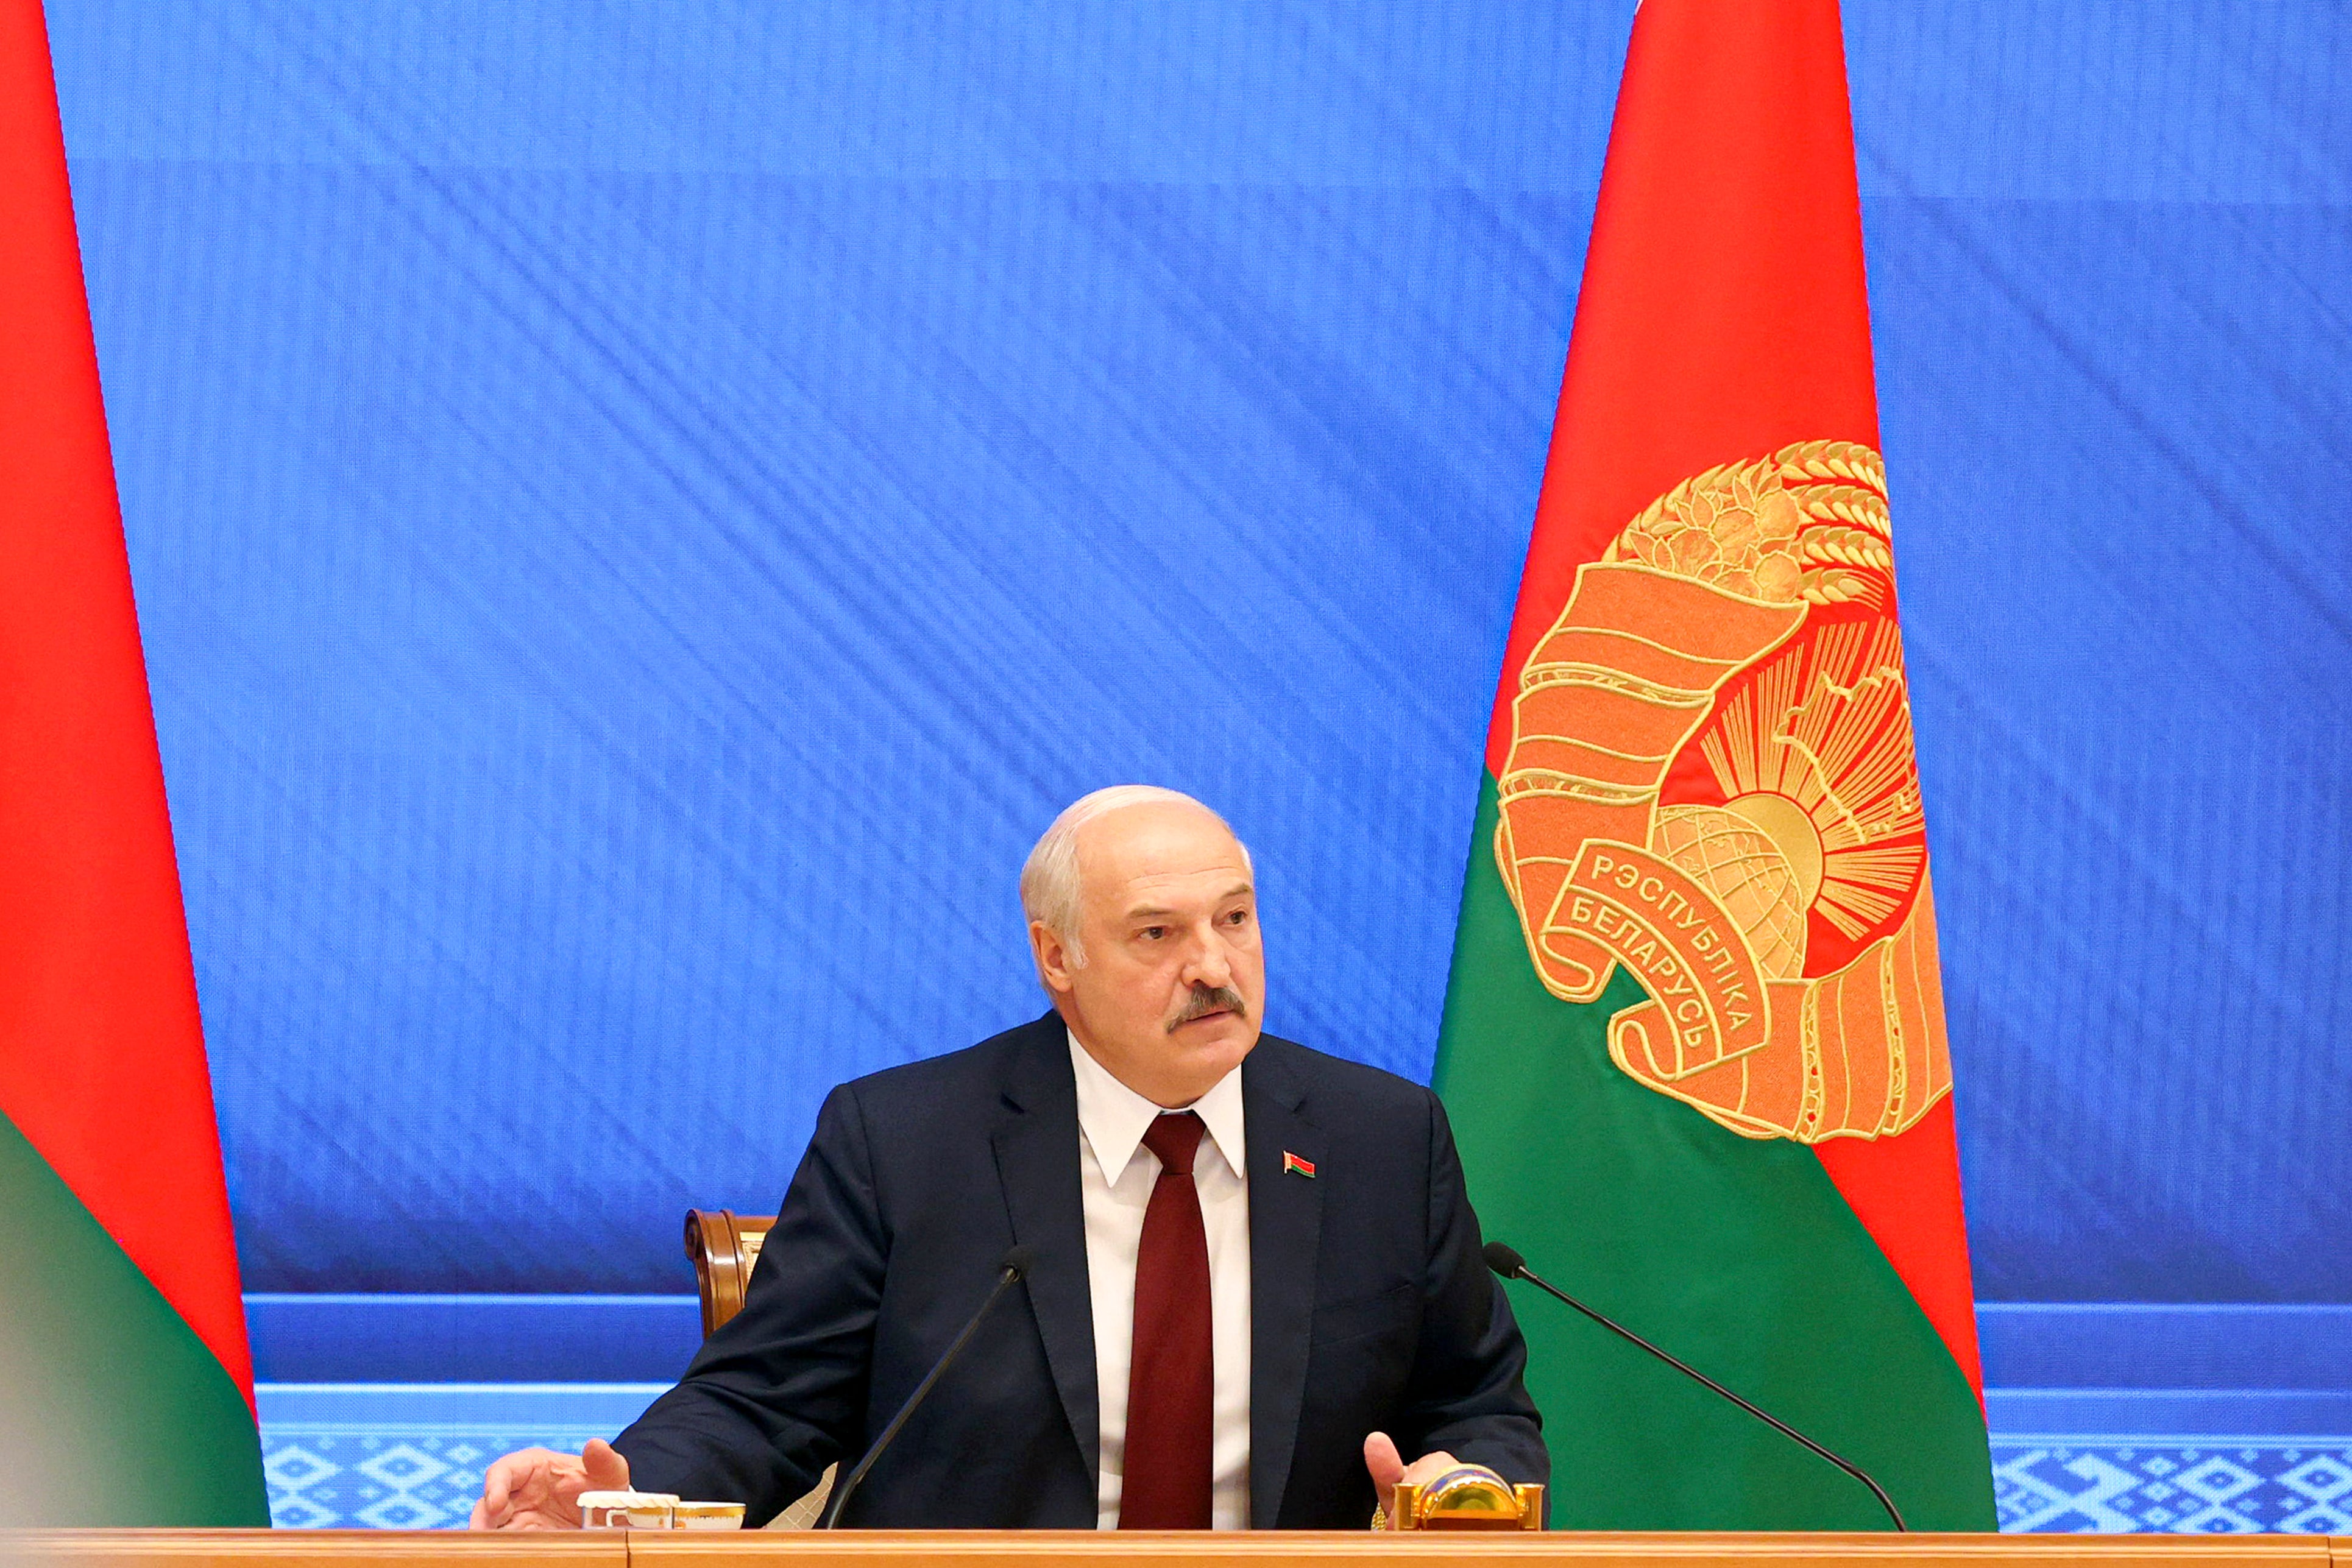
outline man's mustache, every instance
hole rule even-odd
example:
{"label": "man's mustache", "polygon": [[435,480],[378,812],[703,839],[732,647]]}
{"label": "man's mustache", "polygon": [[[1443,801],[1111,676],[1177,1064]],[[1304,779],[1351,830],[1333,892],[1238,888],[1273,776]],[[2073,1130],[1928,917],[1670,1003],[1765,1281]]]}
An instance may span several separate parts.
{"label": "man's mustache", "polygon": [[1246,1018],[1247,1010],[1244,998],[1231,988],[1195,983],[1185,1005],[1167,1026],[1169,1033],[1186,1023],[1215,1012],[1229,1011]]}

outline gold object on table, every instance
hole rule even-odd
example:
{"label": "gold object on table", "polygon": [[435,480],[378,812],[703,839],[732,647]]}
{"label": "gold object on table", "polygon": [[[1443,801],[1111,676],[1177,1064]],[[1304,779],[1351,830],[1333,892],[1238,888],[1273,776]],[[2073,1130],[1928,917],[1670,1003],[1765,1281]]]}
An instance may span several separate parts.
{"label": "gold object on table", "polygon": [[1434,1530],[1539,1531],[1544,1527],[1544,1486],[1537,1485],[1514,1486],[1484,1466],[1464,1465],[1444,1472],[1425,1483],[1396,1485],[1375,1527],[1401,1531]]}

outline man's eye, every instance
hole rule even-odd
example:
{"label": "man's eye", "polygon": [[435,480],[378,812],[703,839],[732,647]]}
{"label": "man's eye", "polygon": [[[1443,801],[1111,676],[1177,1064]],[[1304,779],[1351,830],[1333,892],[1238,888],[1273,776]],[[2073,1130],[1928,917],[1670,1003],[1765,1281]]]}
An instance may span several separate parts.
{"label": "man's eye", "polygon": [[1155,925],[1144,928],[1140,934],[1146,940],[1158,941],[1166,935],[1167,927]]}
{"label": "man's eye", "polygon": [[1236,910],[1230,913],[1226,918],[1226,924],[1236,926],[1246,923],[1249,918],[1249,912],[1245,910]]}

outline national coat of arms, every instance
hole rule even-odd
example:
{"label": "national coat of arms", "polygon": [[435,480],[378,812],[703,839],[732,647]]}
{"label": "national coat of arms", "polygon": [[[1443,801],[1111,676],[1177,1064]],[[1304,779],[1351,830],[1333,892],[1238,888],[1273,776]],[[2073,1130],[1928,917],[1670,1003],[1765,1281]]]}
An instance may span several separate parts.
{"label": "national coat of arms", "polygon": [[1580,568],[1569,603],[1524,666],[1500,793],[1496,853],[1538,976],[1555,997],[1595,1001],[1622,964],[1649,994],[1609,1021],[1609,1051],[1622,1071],[1745,1136],[1803,1141],[1892,1135],[1916,1123],[1950,1088],[1919,784],[1895,601],[1884,464],[1868,446],[1824,440],[1706,471],[1678,485],[1633,518],[1599,560]]}

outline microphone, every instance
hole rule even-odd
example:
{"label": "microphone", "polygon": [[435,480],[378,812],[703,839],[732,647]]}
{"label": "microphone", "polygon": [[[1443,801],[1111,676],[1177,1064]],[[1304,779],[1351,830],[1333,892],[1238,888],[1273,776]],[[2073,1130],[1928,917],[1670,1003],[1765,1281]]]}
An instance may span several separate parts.
{"label": "microphone", "polygon": [[952,1343],[921,1381],[845,1479],[834,1490],[830,1505],[817,1528],[836,1529],[844,1509],[878,1458],[889,1446],[945,1372],[956,1362],[990,1311],[1009,1287],[1025,1277],[1033,1264],[1032,1250],[1017,1245],[1008,1249],[1000,1260],[995,1284]]}
{"label": "microphone", "polygon": [[1859,1468],[1691,1366],[1530,1271],[1522,1255],[1502,1241],[1487,1241],[1482,1252],[1489,1270],[1505,1280],[1524,1280],[1729,1401],[1864,1484],[1887,1513],[1897,1531],[1907,1532],[1907,1527],[1892,1499],[1874,1479]]}

